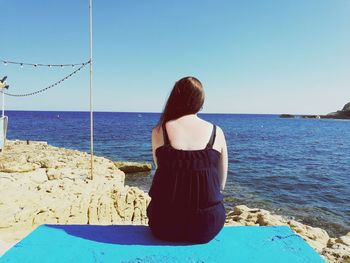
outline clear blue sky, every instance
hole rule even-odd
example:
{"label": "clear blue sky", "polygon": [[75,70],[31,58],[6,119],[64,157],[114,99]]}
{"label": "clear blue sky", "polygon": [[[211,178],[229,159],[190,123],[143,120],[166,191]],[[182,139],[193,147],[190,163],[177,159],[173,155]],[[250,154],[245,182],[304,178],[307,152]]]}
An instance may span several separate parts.
{"label": "clear blue sky", "polygon": [[[126,1],[98,1],[93,2],[94,62],[94,108],[99,111],[141,111],[160,112],[176,79],[188,75],[194,75],[202,81],[207,94],[203,112],[249,113],[297,113],[324,114],[340,108],[350,100],[350,0],[314,0],[238,1],[228,0]],[[89,50],[89,32],[88,1],[48,0],[0,0],[0,59],[39,63],[74,63],[88,60]],[[60,86],[38,96],[23,98],[6,98],[7,108],[15,110],[88,110],[88,89],[89,71],[87,68]],[[10,91],[14,93],[28,92],[45,87],[70,72],[72,68],[56,69],[43,69],[0,64],[0,76],[9,75]]]}

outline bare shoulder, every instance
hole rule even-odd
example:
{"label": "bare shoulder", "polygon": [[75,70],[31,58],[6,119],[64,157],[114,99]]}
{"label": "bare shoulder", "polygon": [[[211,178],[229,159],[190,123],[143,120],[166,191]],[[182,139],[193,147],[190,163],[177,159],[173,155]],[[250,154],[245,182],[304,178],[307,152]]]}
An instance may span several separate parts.
{"label": "bare shoulder", "polygon": [[157,126],[153,128],[152,131],[152,136],[154,136],[159,135],[162,131],[162,129],[158,126]]}
{"label": "bare shoulder", "polygon": [[222,152],[226,146],[226,143],[224,133],[222,129],[218,126],[216,124],[216,138],[214,143],[213,148],[218,150],[218,151]]}
{"label": "bare shoulder", "polygon": [[213,125],[214,124],[201,118],[199,118],[200,121],[202,125],[208,127],[210,130],[212,127]]}
{"label": "bare shoulder", "polygon": [[158,126],[157,126],[152,129],[152,140],[154,144],[158,145],[162,143],[163,137],[162,132],[162,128],[161,128]]}
{"label": "bare shoulder", "polygon": [[224,134],[223,130],[221,129],[222,128],[216,125],[217,133],[216,131],[216,136],[224,138],[225,137]]}
{"label": "bare shoulder", "polygon": [[225,136],[223,130],[221,129],[222,128],[216,125],[216,140],[218,144],[218,146],[223,147],[225,144]]}
{"label": "bare shoulder", "polygon": [[[214,125],[216,126],[216,137],[223,138],[224,138],[224,133],[222,129],[218,125]],[[208,121],[204,120],[200,118],[201,122],[207,126],[210,127],[212,127],[214,124]]]}

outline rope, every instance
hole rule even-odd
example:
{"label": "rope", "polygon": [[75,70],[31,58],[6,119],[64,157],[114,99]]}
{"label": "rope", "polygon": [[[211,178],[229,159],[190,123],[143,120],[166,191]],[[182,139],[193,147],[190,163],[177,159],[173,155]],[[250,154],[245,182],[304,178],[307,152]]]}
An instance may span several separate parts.
{"label": "rope", "polygon": [[4,60],[1,59],[0,61],[5,65],[9,64],[20,65],[21,67],[26,66],[43,67],[60,67],[62,68],[66,66],[70,66],[74,68],[76,66],[82,65],[85,63],[81,63],[65,64],[49,64],[35,63],[31,63],[19,62]]}
{"label": "rope", "polygon": [[63,82],[75,74],[83,68],[88,64],[91,62],[89,60],[88,62],[82,63],[80,67],[68,75],[56,82],[45,88],[29,93],[19,94],[15,94],[4,92],[5,91],[0,91],[1,92],[8,96],[19,97],[23,97],[35,95],[45,91],[49,89],[54,87]]}

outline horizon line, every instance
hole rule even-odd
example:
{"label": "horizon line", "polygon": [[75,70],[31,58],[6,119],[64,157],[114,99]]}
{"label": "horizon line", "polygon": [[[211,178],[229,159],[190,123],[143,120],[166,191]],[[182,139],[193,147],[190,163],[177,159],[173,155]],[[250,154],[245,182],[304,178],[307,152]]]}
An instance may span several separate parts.
{"label": "horizon line", "polygon": [[[325,115],[323,114],[314,114],[294,113],[240,113],[220,112],[200,112],[197,114],[217,114],[238,115],[279,115],[284,114],[297,115],[295,116],[302,115]],[[88,110],[6,110],[5,112],[6,114],[6,111],[15,112],[15,111],[20,112],[73,112],[90,113],[90,111]],[[92,112],[97,113],[145,113],[160,114],[163,112],[143,111],[104,111],[97,110]]]}

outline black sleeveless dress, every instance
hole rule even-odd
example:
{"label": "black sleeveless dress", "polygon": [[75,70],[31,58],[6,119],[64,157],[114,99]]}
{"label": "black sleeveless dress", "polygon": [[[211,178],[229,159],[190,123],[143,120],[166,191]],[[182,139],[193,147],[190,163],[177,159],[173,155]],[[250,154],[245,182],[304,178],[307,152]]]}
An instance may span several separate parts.
{"label": "black sleeveless dress", "polygon": [[222,228],[225,221],[225,210],[223,204],[223,196],[220,192],[220,187],[218,170],[220,157],[221,153],[212,148],[215,140],[216,132],[216,127],[214,124],[211,137],[205,149],[201,150],[180,150],[173,148],[170,144],[165,125],[163,125],[163,129],[164,145],[156,149],[156,155],[158,164],[149,193],[151,201],[147,209],[147,215],[149,219],[149,226],[153,234],[158,238],[169,241],[201,243],[206,243],[215,237]]}

